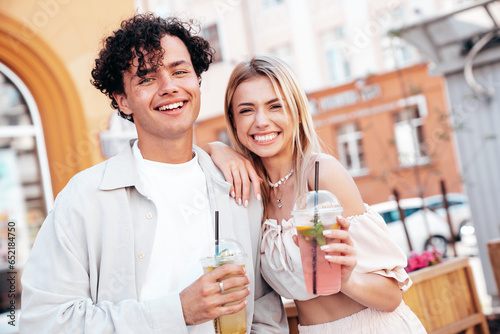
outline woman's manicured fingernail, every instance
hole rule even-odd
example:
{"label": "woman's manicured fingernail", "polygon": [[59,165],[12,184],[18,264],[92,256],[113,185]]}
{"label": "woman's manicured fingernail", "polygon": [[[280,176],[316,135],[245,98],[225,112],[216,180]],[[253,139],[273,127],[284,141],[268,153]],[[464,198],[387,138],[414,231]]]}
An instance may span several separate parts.
{"label": "woman's manicured fingernail", "polygon": [[249,207],[248,206],[248,202],[249,204],[248,200],[245,200],[244,205],[245,208]]}
{"label": "woman's manicured fingernail", "polygon": [[329,249],[329,245],[324,245],[319,248],[324,251],[328,249]]}
{"label": "woman's manicured fingernail", "polygon": [[235,192],[233,190],[230,195],[232,195],[230,196],[234,198],[235,196]]}
{"label": "woman's manicured fingernail", "polygon": [[332,234],[332,230],[324,230],[323,233],[323,235],[331,235]]}
{"label": "woman's manicured fingernail", "polygon": [[242,201],[240,197],[238,200],[238,205],[240,205],[241,207]]}
{"label": "woman's manicured fingernail", "polygon": [[336,217],[337,219],[341,219],[344,217],[341,215],[337,215]]}
{"label": "woman's manicured fingernail", "polygon": [[332,260],[334,257],[330,255],[325,255],[325,259],[328,260]]}
{"label": "woman's manicured fingernail", "polygon": [[261,194],[257,194],[257,200],[260,201],[261,201]]}

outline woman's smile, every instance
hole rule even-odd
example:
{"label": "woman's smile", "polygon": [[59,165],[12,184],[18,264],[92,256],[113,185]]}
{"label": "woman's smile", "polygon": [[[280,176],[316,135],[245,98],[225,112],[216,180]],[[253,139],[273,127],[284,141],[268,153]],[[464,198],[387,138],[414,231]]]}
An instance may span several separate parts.
{"label": "woman's smile", "polygon": [[255,134],[251,135],[252,139],[258,144],[265,145],[269,144],[274,143],[276,138],[279,136],[280,132],[270,132],[272,133],[262,134]]}

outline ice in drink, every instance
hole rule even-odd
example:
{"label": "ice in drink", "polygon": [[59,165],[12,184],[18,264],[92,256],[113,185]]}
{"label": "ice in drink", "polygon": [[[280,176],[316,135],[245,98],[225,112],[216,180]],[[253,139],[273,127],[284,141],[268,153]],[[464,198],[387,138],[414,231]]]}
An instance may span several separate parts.
{"label": "ice in drink", "polygon": [[319,191],[312,191],[299,197],[292,212],[297,233],[306,288],[308,293],[316,295],[324,295],[333,294],[339,292],[341,286],[340,277],[340,265],[327,261],[325,258],[326,253],[320,249],[321,246],[334,241],[323,236],[324,230],[337,228],[336,216],[342,213],[343,210],[337,198],[328,191],[321,190]]}
{"label": "ice in drink", "polygon": [[[217,255],[201,259],[204,273],[208,273],[216,268],[225,264],[238,264],[245,267],[245,259],[246,257],[242,251],[242,247],[235,240],[225,239],[220,239],[220,247],[221,251]],[[222,316],[214,319],[213,321],[215,332],[217,334],[245,334],[247,325],[246,314],[246,307],[236,313]],[[243,289],[245,287],[236,287],[224,291],[224,294]],[[235,277],[235,275],[226,275],[218,281],[223,281],[231,277]],[[240,301],[235,302],[226,304],[224,304],[229,306],[239,303]]]}

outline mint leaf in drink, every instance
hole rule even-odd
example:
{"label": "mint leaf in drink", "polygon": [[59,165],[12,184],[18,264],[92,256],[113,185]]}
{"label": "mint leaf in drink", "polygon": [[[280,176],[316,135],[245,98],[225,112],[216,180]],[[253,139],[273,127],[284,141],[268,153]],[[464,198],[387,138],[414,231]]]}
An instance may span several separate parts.
{"label": "mint leaf in drink", "polygon": [[317,244],[321,247],[322,246],[326,244],[326,241],[324,236],[322,232],[323,230],[321,226],[321,232],[318,232],[317,236],[316,237]]}
{"label": "mint leaf in drink", "polygon": [[[317,224],[309,229],[302,231],[301,232],[303,236],[308,237],[315,238],[318,245],[322,246],[326,244],[326,242],[325,238],[323,234],[323,226],[321,221],[318,221]],[[311,223],[314,223],[314,220],[311,220]]]}
{"label": "mint leaf in drink", "polygon": [[326,244],[326,242],[325,238],[323,234],[323,226],[320,220],[315,227],[316,233],[316,239],[317,243],[320,247]]}
{"label": "mint leaf in drink", "polygon": [[232,255],[230,251],[227,249],[223,249],[225,250],[220,251],[218,255],[217,253],[217,256],[224,257],[230,256]]}
{"label": "mint leaf in drink", "polygon": [[317,233],[315,229],[313,228],[312,228],[302,231],[302,235],[306,237],[316,237]]}

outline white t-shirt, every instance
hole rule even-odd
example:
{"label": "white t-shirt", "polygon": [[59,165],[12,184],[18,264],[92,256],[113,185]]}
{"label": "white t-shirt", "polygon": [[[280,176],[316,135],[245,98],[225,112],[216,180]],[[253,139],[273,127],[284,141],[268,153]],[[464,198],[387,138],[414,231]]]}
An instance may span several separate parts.
{"label": "white t-shirt", "polygon": [[[139,173],[146,187],[147,196],[154,202],[157,208],[157,228],[150,261],[144,285],[139,298],[145,300],[156,298],[176,291],[180,292],[203,274],[200,258],[208,256],[214,252],[214,235],[205,175],[198,162],[198,158],[195,154],[193,159],[185,163],[179,164],[169,164],[156,162],[143,159],[136,141],[133,146],[133,150]],[[190,333],[214,333],[212,321],[210,321],[200,325],[188,327]]]}

